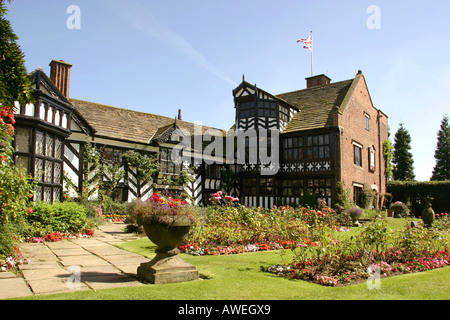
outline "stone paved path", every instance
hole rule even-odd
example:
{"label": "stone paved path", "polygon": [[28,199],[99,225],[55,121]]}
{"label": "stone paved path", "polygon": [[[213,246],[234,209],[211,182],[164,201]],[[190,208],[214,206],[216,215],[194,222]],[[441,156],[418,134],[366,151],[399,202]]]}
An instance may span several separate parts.
{"label": "stone paved path", "polygon": [[129,286],[138,286],[145,285],[137,280],[136,275],[137,267],[143,262],[150,261],[146,258],[115,247],[114,244],[138,238],[140,236],[123,232],[124,223],[109,223],[99,227],[95,232],[95,237],[66,240],[58,242],[36,243],[24,243],[20,245],[23,258],[32,260],[30,264],[19,265],[19,273],[9,272],[0,272],[0,299],[16,298],[41,294],[72,292],[76,290],[93,290]]}

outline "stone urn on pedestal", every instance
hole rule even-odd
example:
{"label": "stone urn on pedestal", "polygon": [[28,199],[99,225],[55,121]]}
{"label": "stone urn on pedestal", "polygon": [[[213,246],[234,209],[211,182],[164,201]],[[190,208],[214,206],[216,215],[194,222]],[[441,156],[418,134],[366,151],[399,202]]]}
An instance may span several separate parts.
{"label": "stone urn on pedestal", "polygon": [[[137,214],[138,223],[142,225],[148,238],[157,246],[156,255],[150,262],[142,263],[137,269],[137,275],[139,279],[154,284],[161,284],[182,282],[195,280],[199,280],[199,274],[196,267],[186,262],[178,255],[179,251],[177,247],[183,242],[194,222],[193,218],[187,215],[180,214],[176,215],[141,215]],[[187,209],[176,205],[170,208],[170,201],[166,204],[162,205],[159,214],[163,209],[173,213],[175,209],[182,211]],[[147,201],[150,207],[157,206],[161,203],[158,196]],[[143,208],[138,208],[140,204],[136,205],[138,211]],[[158,198],[158,202],[153,200]],[[154,208],[156,212],[159,208]]]}
{"label": "stone urn on pedestal", "polygon": [[352,220],[352,225],[355,227],[360,227],[361,225],[362,224],[358,221],[361,216],[363,212],[363,210],[358,207],[354,207],[347,210],[347,212],[350,216]]}
{"label": "stone urn on pedestal", "polygon": [[425,199],[424,197],[425,206],[421,214],[423,222],[424,222],[424,226],[429,228],[432,227],[433,222],[435,217],[435,213],[433,209],[432,210],[432,205],[431,203],[434,199],[430,197],[426,197]]}

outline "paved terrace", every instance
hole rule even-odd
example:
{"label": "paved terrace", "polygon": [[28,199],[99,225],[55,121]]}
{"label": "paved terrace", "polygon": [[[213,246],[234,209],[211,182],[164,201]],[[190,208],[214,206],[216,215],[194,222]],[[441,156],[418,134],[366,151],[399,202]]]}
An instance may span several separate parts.
{"label": "paved terrace", "polygon": [[[125,225],[121,223],[111,223],[100,226],[96,231],[94,237],[65,240],[58,242],[36,243],[24,243],[20,245],[23,258],[31,260],[31,264],[19,265],[20,272],[0,272],[0,299],[23,297],[42,294],[65,293],[77,290],[93,290],[129,286],[138,286],[145,285],[137,280],[136,275],[137,267],[142,263],[150,260],[142,256],[125,251],[114,246],[114,244],[138,238],[135,234],[124,233],[123,229]],[[75,272],[79,272],[79,278]]]}

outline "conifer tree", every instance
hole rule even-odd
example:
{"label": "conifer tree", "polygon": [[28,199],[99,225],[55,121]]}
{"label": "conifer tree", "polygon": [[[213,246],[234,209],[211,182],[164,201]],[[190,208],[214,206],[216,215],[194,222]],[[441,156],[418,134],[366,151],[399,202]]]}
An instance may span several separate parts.
{"label": "conifer tree", "polygon": [[17,42],[18,38],[14,32],[9,21],[5,17],[7,13],[7,9],[3,1],[0,1],[0,104],[5,105],[10,107],[14,107],[14,102],[17,101],[22,104],[33,101],[31,85],[25,68],[24,55]]}
{"label": "conifer tree", "polygon": [[393,157],[392,161],[394,165],[393,172],[393,176],[394,180],[401,181],[415,180],[415,177],[413,163],[413,157],[411,151],[411,137],[408,131],[403,127],[403,123],[400,123],[400,127],[395,135],[394,144],[394,148]]}
{"label": "conifer tree", "polygon": [[441,123],[440,129],[438,133],[438,138],[437,145],[435,153],[436,164],[433,170],[431,181],[439,181],[450,180],[450,128],[448,115],[445,115]]}

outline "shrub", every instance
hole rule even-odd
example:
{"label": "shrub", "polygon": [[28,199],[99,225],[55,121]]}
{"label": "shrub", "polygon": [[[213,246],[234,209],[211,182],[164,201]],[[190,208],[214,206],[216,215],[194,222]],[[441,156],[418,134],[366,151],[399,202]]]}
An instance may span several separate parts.
{"label": "shrub", "polygon": [[361,207],[365,209],[369,209],[369,208],[373,207],[374,201],[374,200],[376,197],[376,192],[370,188],[371,187],[367,184],[364,184],[363,190],[361,196]]}
{"label": "shrub", "polygon": [[395,219],[396,218],[407,217],[409,214],[409,210],[407,206],[403,203],[398,201],[390,205],[390,212],[391,210],[394,214]]}
{"label": "shrub", "polygon": [[87,219],[85,208],[81,205],[74,202],[66,202],[50,204],[51,203],[38,202],[33,207],[33,214],[29,215],[27,220],[29,225],[28,234],[30,236],[43,236],[55,232],[62,232],[77,233],[83,231],[84,229],[91,228]]}
{"label": "shrub", "polygon": [[0,226],[0,259],[1,261],[2,257],[7,256],[13,253],[14,251],[15,240],[14,239],[14,230],[11,225],[12,224],[3,224],[1,225]]}
{"label": "shrub", "polygon": [[299,204],[300,206],[314,209],[318,208],[318,204],[319,205],[317,197],[313,195],[306,194],[304,195],[303,195],[299,202]]}
{"label": "shrub", "polygon": [[411,210],[417,218],[421,213],[424,207],[423,199],[427,197],[432,197],[434,198],[432,206],[435,212],[447,212],[450,207],[450,197],[447,196],[450,194],[450,181],[413,182],[411,181],[393,181],[388,183],[388,191],[392,194],[393,198],[406,203],[411,202]]}
{"label": "shrub", "polygon": [[343,212],[347,209],[351,208],[355,205],[351,197],[351,191],[349,188],[345,188],[344,183],[340,181],[337,183],[336,194],[336,200],[334,206],[338,211],[339,212]]}
{"label": "shrub", "polygon": [[14,126],[15,122],[13,110],[6,106],[0,106],[0,227],[0,255],[5,255],[14,254],[13,248],[15,241],[20,238],[20,228],[23,224],[25,218],[28,213],[28,206],[30,199],[33,195],[33,184],[31,181],[31,177],[27,174],[26,169],[16,167],[11,161],[14,151],[11,144],[14,134]]}

